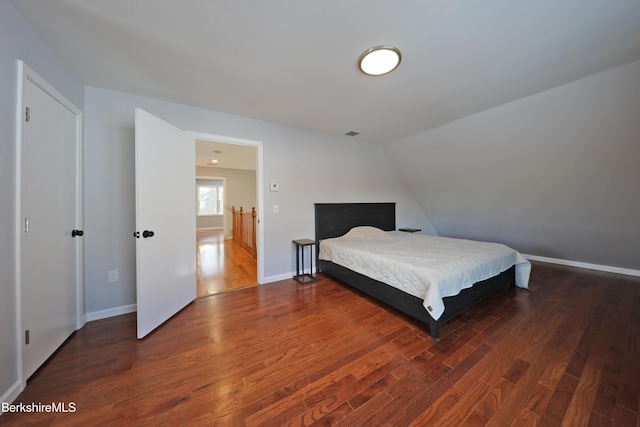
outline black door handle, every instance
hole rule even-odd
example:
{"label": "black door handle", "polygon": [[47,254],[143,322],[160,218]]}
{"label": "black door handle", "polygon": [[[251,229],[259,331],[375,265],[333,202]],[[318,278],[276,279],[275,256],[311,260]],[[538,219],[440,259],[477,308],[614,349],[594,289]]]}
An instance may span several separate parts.
{"label": "black door handle", "polygon": [[153,231],[145,230],[144,230],[142,234],[144,238],[153,237],[155,233]]}
{"label": "black door handle", "polygon": [[74,229],[73,231],[72,229],[71,236],[74,237],[79,236],[83,236],[83,231],[81,230]]}
{"label": "black door handle", "polygon": [[140,238],[140,232],[137,231],[133,233],[133,236],[137,238]]}

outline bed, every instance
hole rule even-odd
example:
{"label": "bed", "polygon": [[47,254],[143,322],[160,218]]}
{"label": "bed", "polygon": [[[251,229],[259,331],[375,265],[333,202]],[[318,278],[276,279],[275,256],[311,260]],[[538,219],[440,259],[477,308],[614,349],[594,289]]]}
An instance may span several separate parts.
{"label": "bed", "polygon": [[[442,238],[396,231],[395,203],[315,203],[315,237],[319,244],[317,267],[322,272],[428,325],[431,337],[438,339],[440,326],[495,292],[513,285],[527,288],[531,264],[514,250],[501,244]],[[427,247],[430,252],[422,253]]]}

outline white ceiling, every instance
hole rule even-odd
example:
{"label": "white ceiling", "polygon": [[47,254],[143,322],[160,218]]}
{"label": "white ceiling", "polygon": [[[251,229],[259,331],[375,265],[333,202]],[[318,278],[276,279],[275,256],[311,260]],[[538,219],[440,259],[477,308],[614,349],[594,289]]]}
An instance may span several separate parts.
{"label": "white ceiling", "polygon": [[[640,0],[179,0],[12,0],[16,7],[68,65],[87,85],[178,102],[219,111],[340,135],[352,129],[361,133],[354,138],[375,142],[393,141],[460,118],[640,58]],[[387,76],[369,77],[359,73],[356,62],[364,49],[383,44],[396,45],[404,57],[398,69]]]}
{"label": "white ceiling", "polygon": [[[210,141],[196,140],[196,166],[203,166],[215,168],[256,170],[257,164],[257,150],[255,147]],[[217,160],[218,164],[212,164],[211,160]]]}

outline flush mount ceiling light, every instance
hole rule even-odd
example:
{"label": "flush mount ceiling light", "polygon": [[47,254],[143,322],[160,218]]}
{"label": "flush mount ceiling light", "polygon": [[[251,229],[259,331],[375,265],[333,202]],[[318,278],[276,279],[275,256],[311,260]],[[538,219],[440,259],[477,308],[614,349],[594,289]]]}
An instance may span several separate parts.
{"label": "flush mount ceiling light", "polygon": [[377,76],[387,74],[396,69],[400,63],[401,59],[401,53],[396,47],[390,46],[378,46],[367,50],[359,57],[359,67],[362,72],[368,75]]}

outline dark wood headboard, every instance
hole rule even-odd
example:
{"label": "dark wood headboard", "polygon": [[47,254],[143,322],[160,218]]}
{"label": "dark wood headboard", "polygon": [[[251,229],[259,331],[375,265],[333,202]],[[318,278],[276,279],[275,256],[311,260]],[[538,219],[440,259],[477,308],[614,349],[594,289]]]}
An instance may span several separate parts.
{"label": "dark wood headboard", "polygon": [[323,239],[341,236],[345,234],[352,228],[358,226],[373,226],[386,231],[391,231],[396,229],[395,207],[396,203],[393,202],[389,203],[315,203],[315,238],[317,242]]}

